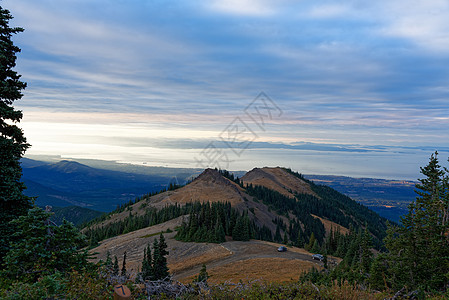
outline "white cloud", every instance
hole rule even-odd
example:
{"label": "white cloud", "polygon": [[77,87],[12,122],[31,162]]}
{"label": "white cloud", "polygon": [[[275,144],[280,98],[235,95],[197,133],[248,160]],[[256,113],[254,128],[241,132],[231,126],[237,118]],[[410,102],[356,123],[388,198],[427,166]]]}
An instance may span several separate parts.
{"label": "white cloud", "polygon": [[275,6],[272,1],[262,0],[214,0],[207,4],[211,10],[220,12],[225,13],[237,15],[258,16],[263,16],[272,15],[275,11]]}
{"label": "white cloud", "polygon": [[382,13],[385,23],[380,33],[387,36],[396,37],[405,39],[422,48],[438,53],[445,54],[449,54],[449,2],[442,0],[409,0],[405,1],[397,1],[387,2],[382,8]]}

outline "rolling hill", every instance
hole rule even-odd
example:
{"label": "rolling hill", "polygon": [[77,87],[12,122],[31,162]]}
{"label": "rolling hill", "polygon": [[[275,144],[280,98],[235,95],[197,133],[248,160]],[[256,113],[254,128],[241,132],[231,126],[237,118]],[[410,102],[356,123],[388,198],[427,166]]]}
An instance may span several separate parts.
{"label": "rolling hill", "polygon": [[[248,172],[240,179],[225,171],[207,169],[191,182],[184,186],[152,195],[123,207],[90,223],[83,231],[93,241],[101,243],[91,251],[99,253],[99,258],[105,256],[107,251],[119,257],[127,250],[129,263],[137,269],[143,255],[140,250],[130,255],[131,249],[143,249],[153,236],[170,228],[171,233],[167,234],[171,252],[177,257],[181,248],[186,253],[181,261],[169,255],[170,267],[180,279],[193,275],[203,262],[222,269],[236,267],[235,263],[263,258],[262,264],[274,264],[282,261],[282,265],[305,263],[310,256],[293,255],[284,257],[277,255],[275,246],[270,247],[262,246],[272,242],[281,242],[291,245],[304,245],[311,242],[313,235],[321,245],[338,231],[343,235],[367,229],[376,247],[381,247],[381,239],[385,236],[386,220],[348,197],[326,186],[316,185],[299,174],[288,169],[278,168],[256,168]],[[193,230],[192,242],[196,239],[207,241],[208,237],[222,225],[226,234],[226,242],[218,244],[210,243],[195,243],[171,239],[183,232],[191,230],[192,220],[198,220],[197,229]],[[251,238],[257,237],[260,241],[239,242],[234,238],[240,219]],[[254,250],[255,256],[246,255]],[[300,248],[288,248],[292,251]],[[179,232],[172,232],[177,227]],[[307,268],[313,266],[306,263]],[[201,237],[197,232],[203,232]]]}

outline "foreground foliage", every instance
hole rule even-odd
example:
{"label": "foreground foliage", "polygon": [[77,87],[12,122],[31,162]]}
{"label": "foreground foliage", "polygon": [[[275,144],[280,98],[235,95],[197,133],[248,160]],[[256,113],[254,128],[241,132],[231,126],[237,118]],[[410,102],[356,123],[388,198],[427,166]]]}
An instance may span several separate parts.
{"label": "foreground foliage", "polygon": [[10,221],[22,215],[26,214],[27,210],[32,207],[32,199],[23,194],[25,187],[21,180],[22,170],[19,162],[29,145],[27,143],[22,131],[16,124],[22,119],[22,112],[15,109],[12,104],[23,97],[21,91],[26,88],[26,83],[19,80],[21,76],[14,71],[16,64],[16,54],[21,51],[13,42],[11,38],[15,34],[23,31],[23,29],[17,27],[13,28],[9,27],[9,21],[13,18],[8,10],[4,9],[0,6],[0,115],[0,268],[3,267],[3,259],[9,248],[9,244],[12,240],[12,235],[15,230],[14,224],[11,224]]}
{"label": "foreground foliage", "polygon": [[81,270],[91,265],[87,261],[88,255],[86,250],[80,250],[80,248],[85,242],[85,238],[72,223],[64,221],[62,225],[57,226],[49,220],[52,214],[37,207],[29,210],[27,216],[22,216],[12,222],[17,229],[14,235],[16,241],[11,244],[10,249],[5,258],[5,268],[0,273],[6,282],[15,280],[26,283],[33,283],[43,276],[70,272],[72,269]]}
{"label": "foreground foliage", "polygon": [[388,235],[384,240],[387,251],[379,254],[374,258],[369,250],[370,246],[370,237],[366,233],[353,236],[351,244],[345,250],[346,255],[341,263],[336,267],[325,272],[314,270],[300,277],[302,282],[310,281],[316,284],[324,284],[328,285],[335,280],[345,280],[378,290],[402,290],[406,293],[412,293],[423,295],[427,293],[434,294],[447,294],[449,290],[449,169],[440,167],[436,151],[430,158],[428,165],[421,168],[421,172],[424,176],[416,186],[417,199],[409,205],[409,212],[401,218],[401,225],[391,225],[387,231]]}

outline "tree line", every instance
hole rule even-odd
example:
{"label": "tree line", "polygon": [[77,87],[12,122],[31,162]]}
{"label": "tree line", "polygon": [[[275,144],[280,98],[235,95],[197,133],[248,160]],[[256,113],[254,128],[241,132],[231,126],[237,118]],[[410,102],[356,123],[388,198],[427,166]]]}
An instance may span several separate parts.
{"label": "tree line", "polygon": [[97,245],[99,241],[112,237],[131,232],[140,229],[148,227],[165,222],[189,213],[191,204],[187,204],[183,206],[177,204],[168,205],[158,210],[158,209],[151,207],[145,208],[145,213],[141,215],[133,214],[132,210],[129,210],[129,215],[125,218],[111,223],[104,226],[91,226],[85,229],[84,233],[88,238],[90,247],[93,247]]}
{"label": "tree line", "polygon": [[188,242],[207,242],[220,243],[225,241],[225,235],[232,236],[233,240],[246,241],[255,237],[258,227],[250,219],[247,211],[240,213],[231,206],[229,202],[224,203],[218,202],[208,203],[210,202],[202,203],[197,202],[192,205],[189,214],[190,216],[188,222],[183,222],[177,232],[176,239]]}

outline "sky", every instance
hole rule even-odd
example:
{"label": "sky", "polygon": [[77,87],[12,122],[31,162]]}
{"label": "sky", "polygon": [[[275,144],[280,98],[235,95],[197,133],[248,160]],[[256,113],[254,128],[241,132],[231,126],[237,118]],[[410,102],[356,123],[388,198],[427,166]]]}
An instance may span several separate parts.
{"label": "sky", "polygon": [[32,147],[27,152],[28,157],[53,156],[63,159],[89,158],[158,166],[183,167],[218,167],[233,170],[247,170],[256,167],[284,165],[304,174],[327,174],[414,180],[420,177],[419,167],[426,164],[431,153],[437,150],[444,165],[449,155],[449,2],[442,0],[315,1],[263,0],[186,1],[182,0],[2,0],[0,5],[10,10],[13,16],[12,25],[23,27],[25,31],[13,37],[22,51],[18,56],[16,69],[28,85],[23,98],[14,105],[25,113],[21,125]]}

